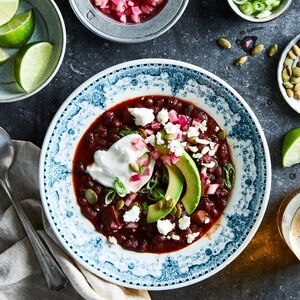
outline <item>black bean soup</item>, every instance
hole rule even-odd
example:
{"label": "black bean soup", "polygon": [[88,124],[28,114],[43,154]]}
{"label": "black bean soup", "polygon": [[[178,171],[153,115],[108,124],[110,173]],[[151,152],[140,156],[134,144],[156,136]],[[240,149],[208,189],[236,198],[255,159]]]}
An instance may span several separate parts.
{"label": "black bean soup", "polygon": [[[156,95],[136,98],[125,101],[111,108],[98,117],[82,137],[77,147],[73,163],[73,182],[78,203],[84,216],[94,225],[95,229],[107,237],[109,242],[121,245],[124,249],[141,252],[162,253],[175,251],[183,248],[202,237],[220,217],[227,204],[234,180],[234,169],[226,134],[211,116],[191,103],[177,98]],[[129,112],[128,108],[143,108],[152,109],[155,119],[162,109],[166,109],[173,124],[179,124],[180,130],[180,139],[185,150],[193,159],[197,167],[201,181],[201,198],[198,205],[192,214],[188,215],[184,206],[179,200],[171,213],[164,217],[162,221],[169,220],[173,227],[167,234],[163,234],[159,231],[157,222],[147,224],[147,208],[161,199],[168,186],[168,181],[165,163],[161,157],[155,157],[155,164],[151,182],[155,182],[156,186],[155,194],[151,197],[142,189],[135,193],[128,194],[122,197],[115,193],[109,204],[106,201],[111,194],[111,188],[104,186],[95,180],[86,172],[86,168],[94,162],[94,153],[98,150],[108,150],[113,144],[124,136],[131,132],[139,133],[141,137],[145,139],[150,135],[155,135],[164,128],[164,124],[156,120],[144,126],[136,126],[134,116]],[[135,222],[125,222],[123,217],[126,211],[132,210],[133,206],[138,206],[140,210],[139,220]],[[200,128],[198,136],[189,137],[189,127]],[[186,226],[179,226],[180,221],[185,217]],[[153,151],[152,145],[148,145],[149,151]]]}

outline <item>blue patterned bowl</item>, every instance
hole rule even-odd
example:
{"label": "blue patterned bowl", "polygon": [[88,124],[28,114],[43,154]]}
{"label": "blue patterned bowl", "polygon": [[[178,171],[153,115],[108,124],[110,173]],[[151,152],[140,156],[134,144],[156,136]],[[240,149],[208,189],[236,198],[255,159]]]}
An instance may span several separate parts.
{"label": "blue patterned bowl", "polygon": [[[268,202],[271,182],[271,166],[268,146],[260,125],[254,114],[244,100],[228,85],[218,77],[198,67],[177,61],[158,59],[146,59],[125,63],[108,69],[94,76],[73,92],[58,111],[51,124],[45,138],[40,161],[40,183],[42,200],[45,212],[55,234],[70,256],[92,272],[107,280],[126,287],[154,290],[171,289],[186,286],[212,276],[234,260],[248,244],[261,223]],[[106,238],[95,230],[93,226],[81,213],[76,201],[72,183],[72,162],[77,144],[83,134],[98,115],[112,105],[130,98],[152,94],[171,95],[190,100],[213,116],[219,124],[227,130],[237,173],[236,182],[229,202],[222,217],[202,239],[179,251],[163,254],[138,253],[125,250],[119,246],[108,243]]]}

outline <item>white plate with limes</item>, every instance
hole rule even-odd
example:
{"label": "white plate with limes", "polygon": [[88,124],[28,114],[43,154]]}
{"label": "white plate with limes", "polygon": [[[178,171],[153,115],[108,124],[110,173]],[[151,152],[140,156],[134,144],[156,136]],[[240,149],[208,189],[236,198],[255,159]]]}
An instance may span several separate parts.
{"label": "white plate with limes", "polygon": [[53,0],[40,1],[38,0],[0,0],[0,103],[18,101],[30,97],[45,87],[53,78],[61,65],[64,56],[66,44],[66,34],[64,22],[61,14],[57,6]]}

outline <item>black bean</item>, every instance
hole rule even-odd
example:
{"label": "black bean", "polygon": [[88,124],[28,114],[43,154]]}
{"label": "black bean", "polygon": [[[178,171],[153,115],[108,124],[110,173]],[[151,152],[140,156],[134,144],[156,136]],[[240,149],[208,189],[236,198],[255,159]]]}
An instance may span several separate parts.
{"label": "black bean", "polygon": [[104,125],[108,126],[113,124],[112,123],[112,122],[114,118],[114,114],[115,113],[108,111],[104,113],[103,117],[103,121]]}
{"label": "black bean", "polygon": [[85,170],[85,168],[82,162],[81,162],[77,164],[76,168],[76,172],[79,173],[86,171]]}
{"label": "black bean", "polygon": [[193,110],[194,106],[193,108],[193,105],[187,105],[189,106],[185,107],[183,111],[185,115],[190,116],[191,116],[191,114]]}
{"label": "black bean", "polygon": [[178,103],[178,100],[175,98],[169,98],[167,101],[167,105],[169,109],[174,109]]}
{"label": "black bean", "polygon": [[222,168],[219,166],[215,169],[214,174],[216,177],[217,178],[223,177],[222,176]]}
{"label": "black bean", "polygon": [[95,142],[95,140],[93,132],[89,132],[91,133],[88,133],[86,140],[88,146],[90,146],[94,144]]}
{"label": "black bean", "polygon": [[120,135],[119,135],[115,133],[114,133],[110,135],[110,138],[109,136],[110,141],[115,142],[119,140],[120,139]]}
{"label": "black bean", "polygon": [[118,128],[122,126],[122,123],[119,119],[115,118],[112,122],[112,126],[115,126],[113,127]]}
{"label": "black bean", "polygon": [[149,98],[146,98],[144,101],[144,105],[149,108],[151,108],[152,107],[154,103],[153,99]]}

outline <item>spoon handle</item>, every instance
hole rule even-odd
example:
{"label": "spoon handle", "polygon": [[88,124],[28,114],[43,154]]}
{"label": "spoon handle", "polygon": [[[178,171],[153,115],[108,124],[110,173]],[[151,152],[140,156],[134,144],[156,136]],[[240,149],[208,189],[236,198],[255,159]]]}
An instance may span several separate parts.
{"label": "spoon handle", "polygon": [[12,203],[27,234],[37,258],[42,270],[48,286],[49,290],[59,290],[65,287],[68,281],[66,277],[62,271],[52,255],[46,247],[33,227],[26,215],[22,207],[19,202],[16,198],[7,178],[7,176],[5,180],[0,180],[0,183]]}

